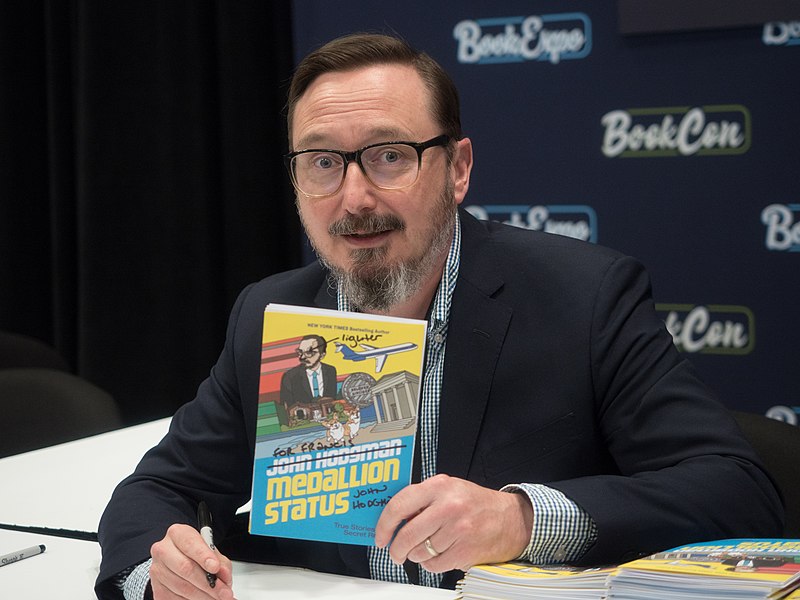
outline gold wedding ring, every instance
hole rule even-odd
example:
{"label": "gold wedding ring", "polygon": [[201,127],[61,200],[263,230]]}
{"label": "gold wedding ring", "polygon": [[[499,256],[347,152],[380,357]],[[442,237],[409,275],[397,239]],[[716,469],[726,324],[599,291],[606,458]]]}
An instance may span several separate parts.
{"label": "gold wedding ring", "polygon": [[432,558],[438,557],[440,553],[435,550],[432,545],[430,538],[426,538],[424,541],[424,545],[427,551],[431,557]]}

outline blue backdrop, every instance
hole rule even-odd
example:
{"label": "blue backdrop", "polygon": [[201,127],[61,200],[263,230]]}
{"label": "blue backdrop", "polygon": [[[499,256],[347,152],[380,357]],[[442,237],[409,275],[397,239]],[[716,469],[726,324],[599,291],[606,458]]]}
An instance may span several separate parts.
{"label": "blue backdrop", "polygon": [[763,413],[797,424],[800,419],[800,313],[800,116],[800,21],[774,21],[743,28],[633,36],[621,35],[613,2],[547,1],[446,2],[410,0],[399,3],[296,1],[294,5],[295,54],[298,58],[335,36],[359,30],[397,33],[436,58],[453,77],[461,92],[463,128],[475,147],[475,166],[466,205],[480,216],[581,238],[614,248],[641,259],[652,276],[657,306],[678,345],[729,407]]}

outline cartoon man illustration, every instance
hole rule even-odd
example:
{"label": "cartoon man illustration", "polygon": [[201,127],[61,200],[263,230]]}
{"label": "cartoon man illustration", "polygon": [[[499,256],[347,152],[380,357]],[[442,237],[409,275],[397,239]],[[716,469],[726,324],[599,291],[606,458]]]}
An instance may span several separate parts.
{"label": "cartoon man illustration", "polygon": [[296,350],[300,364],[286,371],[283,375],[281,380],[280,399],[289,414],[298,419],[311,419],[313,414],[319,411],[322,398],[335,398],[337,393],[337,372],[334,366],[321,362],[326,355],[327,343],[322,336],[311,334],[303,337]]}

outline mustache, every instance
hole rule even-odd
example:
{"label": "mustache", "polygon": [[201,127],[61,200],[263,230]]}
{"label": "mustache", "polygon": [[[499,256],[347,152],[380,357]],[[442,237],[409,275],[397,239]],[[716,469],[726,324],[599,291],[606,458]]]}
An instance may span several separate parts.
{"label": "mustache", "polygon": [[400,218],[394,215],[389,214],[385,215],[367,214],[365,215],[349,215],[330,224],[328,230],[331,235],[349,235],[356,234],[367,235],[381,233],[387,231],[397,230],[401,231],[405,230],[406,226],[405,222]]}

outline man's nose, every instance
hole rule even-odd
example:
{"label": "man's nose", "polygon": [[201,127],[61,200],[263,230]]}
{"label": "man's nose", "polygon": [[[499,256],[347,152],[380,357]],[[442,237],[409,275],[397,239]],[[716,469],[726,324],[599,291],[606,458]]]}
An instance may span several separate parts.
{"label": "man's nose", "polygon": [[374,210],[377,203],[375,195],[376,188],[372,185],[359,165],[355,161],[346,165],[345,173],[341,191],[343,208],[353,214]]}

